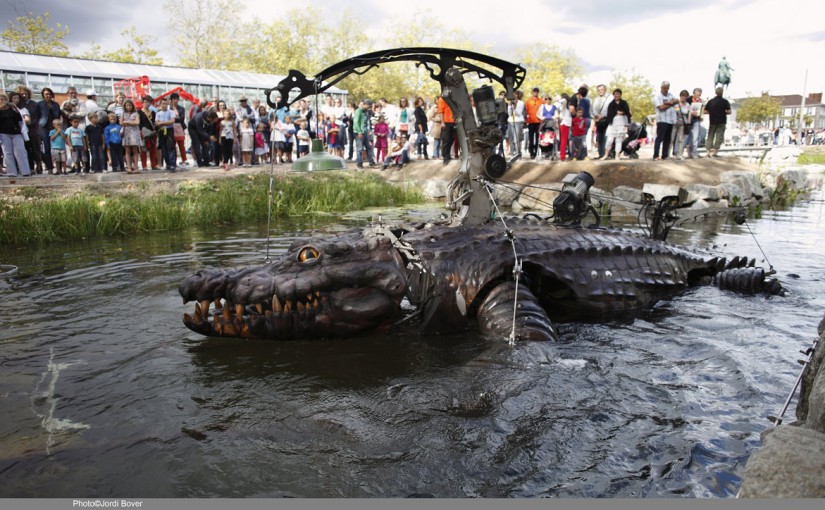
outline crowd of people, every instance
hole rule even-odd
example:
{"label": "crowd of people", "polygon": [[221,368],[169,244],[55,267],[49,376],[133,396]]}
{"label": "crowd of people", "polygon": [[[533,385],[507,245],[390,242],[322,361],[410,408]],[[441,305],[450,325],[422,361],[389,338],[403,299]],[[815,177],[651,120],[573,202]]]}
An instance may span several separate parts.
{"label": "crowd of people", "polygon": [[[441,159],[446,163],[459,156],[455,120],[447,102],[439,96],[428,102],[420,96],[411,101],[403,96],[396,105],[383,98],[344,105],[340,96],[327,95],[317,112],[303,99],[290,108],[270,109],[259,100],[240,96],[234,105],[218,98],[204,99],[186,111],[176,93],[155,102],[149,95],[134,101],[120,93],[105,108],[97,103],[97,93],[90,88],[81,100],[75,87],[68,87],[66,100],[58,104],[50,87],[40,90],[41,100],[36,102],[29,87],[22,86],[0,96],[0,142],[6,176],[110,172],[139,173],[141,169],[176,171],[179,165],[190,166],[187,151],[198,167],[219,166],[228,171],[237,166],[289,163],[308,154],[312,139],[321,139],[326,151],[355,162],[357,167],[400,168],[412,159]],[[608,96],[606,85],[600,84],[592,96],[586,84],[572,94],[545,94],[535,86],[526,100],[519,89],[510,101],[502,90],[498,96],[496,123],[505,136],[496,151],[504,156],[540,159],[547,154],[544,134],[552,132],[552,156],[562,161],[620,157],[633,126],[633,113],[618,87]],[[655,115],[650,119],[655,129],[653,159],[695,158],[704,135],[703,118],[708,116],[707,157],[715,157],[725,139],[726,119],[732,109],[719,86],[712,99],[704,99],[700,88],[672,95],[669,82],[663,82],[654,99]],[[822,132],[810,130],[808,144],[822,140]],[[777,128],[772,137],[776,144],[788,133]],[[736,127],[727,134],[737,142],[742,133]]]}

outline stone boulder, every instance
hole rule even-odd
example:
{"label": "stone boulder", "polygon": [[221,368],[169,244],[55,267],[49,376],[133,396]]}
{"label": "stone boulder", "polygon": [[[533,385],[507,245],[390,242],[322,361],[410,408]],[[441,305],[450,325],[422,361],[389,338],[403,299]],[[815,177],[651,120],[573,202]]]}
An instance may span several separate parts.
{"label": "stone boulder", "polygon": [[809,181],[808,174],[805,170],[799,169],[788,169],[779,173],[776,178],[776,189],[782,189],[783,185],[787,184],[788,189],[799,190],[804,190],[809,188]]}
{"label": "stone boulder", "polygon": [[738,185],[733,183],[723,183],[718,186],[721,194],[721,198],[728,199],[732,202],[734,201],[734,197],[738,197],[740,206],[744,200],[742,188]]}
{"label": "stone boulder", "polygon": [[449,181],[440,179],[428,179],[423,182],[421,186],[422,194],[427,198],[433,199],[434,198],[441,198],[446,197]]}
{"label": "stone boulder", "polygon": [[717,201],[723,198],[723,194],[725,194],[726,190],[719,186],[712,186],[696,183],[698,184],[689,184],[684,188],[689,192],[688,203],[692,202],[696,200]]}
{"label": "stone boulder", "polygon": [[513,202],[520,196],[525,186],[518,184],[509,184],[505,185],[496,185],[494,188],[494,196],[500,206],[501,205],[507,207],[511,206]]}
{"label": "stone boulder", "polygon": [[762,447],[751,455],[747,463],[740,492],[740,498],[825,498],[825,434],[802,427],[784,425],[764,431],[761,437]]}
{"label": "stone boulder", "polygon": [[733,171],[720,174],[720,184],[736,184],[742,191],[740,197],[743,201],[751,197],[759,199],[763,198],[762,191],[762,185],[757,176],[754,172],[742,171]]}
{"label": "stone boulder", "polygon": [[519,206],[525,209],[551,211],[553,202],[559,193],[560,186],[553,185],[553,189],[532,187],[522,191],[517,200],[512,203],[511,208],[515,206],[515,202],[518,202]]}
{"label": "stone boulder", "polygon": [[612,192],[614,197],[618,199],[633,203],[640,204],[644,201],[643,193],[641,190],[627,186],[617,186]]}

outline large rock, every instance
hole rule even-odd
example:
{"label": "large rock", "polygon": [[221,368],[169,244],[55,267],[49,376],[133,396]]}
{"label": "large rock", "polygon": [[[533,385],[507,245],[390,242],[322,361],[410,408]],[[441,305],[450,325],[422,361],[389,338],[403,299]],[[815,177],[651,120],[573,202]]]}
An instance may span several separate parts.
{"label": "large rock", "polygon": [[729,183],[737,185],[742,191],[741,199],[745,200],[751,197],[759,199],[763,198],[762,191],[762,186],[757,176],[754,172],[742,171],[733,171],[720,174],[720,183],[724,184]]}
{"label": "large rock", "polygon": [[798,169],[790,169],[780,172],[776,179],[776,189],[782,189],[784,184],[787,184],[788,189],[801,190],[808,189],[809,185],[808,173],[804,170]]}
{"label": "large rock", "polygon": [[717,201],[723,198],[723,194],[727,192],[725,189],[718,186],[711,186],[703,184],[688,184],[685,188],[689,193],[688,202],[692,202],[696,200]]}
{"label": "large rock", "polygon": [[551,211],[553,202],[558,195],[560,187],[554,186],[553,189],[533,187],[522,191],[517,200],[520,206],[526,209]]}
{"label": "large rock", "polygon": [[641,190],[627,186],[617,186],[612,192],[615,198],[633,203],[640,204],[644,202],[643,193]]}
{"label": "large rock", "polygon": [[429,179],[422,182],[421,189],[423,195],[428,198],[441,198],[446,197],[449,181],[440,179]]}
{"label": "large rock", "polygon": [[825,434],[807,428],[791,426],[780,426],[766,431],[761,435],[762,447],[753,454],[748,460],[740,493],[741,498],[825,498]]}
{"label": "large rock", "polygon": [[[508,207],[512,205],[513,201],[519,197],[525,187],[524,185],[518,184],[508,184],[504,185],[496,185],[494,188],[494,195],[499,205]],[[559,188],[561,188],[561,184],[559,184]]]}
{"label": "large rock", "polygon": [[738,197],[739,204],[743,203],[745,197],[743,197],[743,192],[742,188],[738,185],[733,183],[723,183],[718,186],[721,194],[721,198],[728,199],[732,202],[734,202],[734,197]]}

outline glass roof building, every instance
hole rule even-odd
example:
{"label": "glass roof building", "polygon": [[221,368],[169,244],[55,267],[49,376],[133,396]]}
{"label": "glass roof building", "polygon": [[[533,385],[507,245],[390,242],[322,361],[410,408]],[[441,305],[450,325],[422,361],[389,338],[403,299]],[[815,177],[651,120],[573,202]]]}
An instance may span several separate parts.
{"label": "glass roof building", "polygon": [[[105,104],[114,99],[113,84],[124,79],[148,76],[151,81],[151,93],[155,97],[173,88],[180,86],[196,97],[210,99],[216,97],[226,101],[228,105],[236,105],[238,96],[245,95],[251,100],[257,98],[266,105],[263,90],[274,87],[285,76],[259,73],[137,64],[0,51],[0,90],[11,90],[22,84],[30,87],[36,100],[40,99],[39,91],[48,85],[58,96],[63,96],[68,86],[75,86],[81,95],[91,88],[98,92],[98,104]],[[328,94],[346,96],[346,91],[334,87],[327,90]]]}

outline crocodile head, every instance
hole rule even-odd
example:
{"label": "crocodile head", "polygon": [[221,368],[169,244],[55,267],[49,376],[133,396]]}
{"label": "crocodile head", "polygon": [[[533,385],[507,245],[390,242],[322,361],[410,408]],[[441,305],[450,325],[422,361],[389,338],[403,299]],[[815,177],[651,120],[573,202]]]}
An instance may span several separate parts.
{"label": "crocodile head", "polygon": [[408,287],[401,259],[389,239],[382,237],[363,237],[360,232],[352,232],[330,240],[313,239],[295,242],[283,256],[267,265],[239,270],[204,269],[187,278],[178,289],[185,302],[195,301],[194,314],[184,314],[184,325],[196,332],[209,336],[273,339],[318,338],[342,337],[368,331],[382,332],[388,330],[400,312],[400,303]]}

